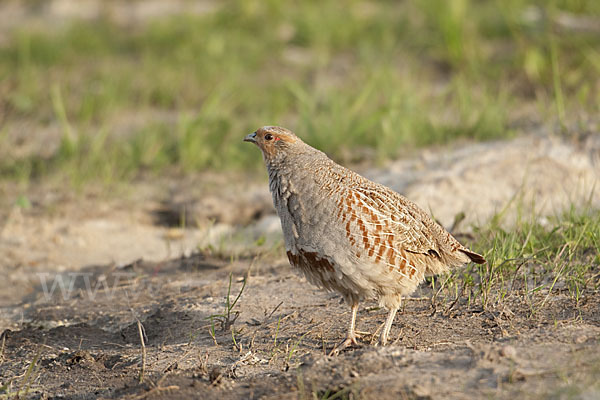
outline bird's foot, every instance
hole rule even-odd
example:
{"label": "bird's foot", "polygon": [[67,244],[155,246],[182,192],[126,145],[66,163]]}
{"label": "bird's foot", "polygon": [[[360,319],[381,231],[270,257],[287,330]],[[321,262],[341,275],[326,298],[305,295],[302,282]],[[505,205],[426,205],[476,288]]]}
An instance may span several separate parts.
{"label": "bird's foot", "polygon": [[351,336],[349,336],[342,342],[334,347],[332,351],[329,354],[329,356],[336,356],[343,350],[348,347],[355,346],[359,346],[359,344],[357,340],[355,335]]}
{"label": "bird's foot", "polygon": [[390,335],[382,333],[379,338],[377,345],[378,346],[384,347],[385,346],[388,344],[389,336]]}

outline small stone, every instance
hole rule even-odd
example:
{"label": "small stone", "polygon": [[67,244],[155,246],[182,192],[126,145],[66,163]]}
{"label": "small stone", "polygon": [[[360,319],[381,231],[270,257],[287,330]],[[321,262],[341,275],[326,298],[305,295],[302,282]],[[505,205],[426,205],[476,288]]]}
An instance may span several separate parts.
{"label": "small stone", "polygon": [[504,357],[511,358],[515,358],[517,354],[517,353],[516,349],[512,346],[508,345],[504,346],[500,349],[500,355]]}
{"label": "small stone", "polygon": [[585,335],[582,335],[575,338],[575,343],[577,344],[581,344],[585,343],[588,339],[589,338]]}

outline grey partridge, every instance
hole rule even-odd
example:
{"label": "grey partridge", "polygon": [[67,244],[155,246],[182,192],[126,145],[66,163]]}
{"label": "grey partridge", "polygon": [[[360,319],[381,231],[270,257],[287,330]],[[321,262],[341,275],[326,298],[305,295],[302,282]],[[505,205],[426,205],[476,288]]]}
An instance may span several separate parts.
{"label": "grey partridge", "polygon": [[401,303],[401,297],[410,295],[427,275],[439,274],[468,262],[485,263],[484,257],[465,247],[413,202],[385,186],[373,182],[346,168],[337,164],[320,151],[305,143],[291,131],[278,126],[265,126],[246,136],[243,141],[255,143],[261,150],[268,173],[270,189],[275,207],[280,218],[288,258],[291,265],[300,270],[311,283],[331,291],[337,291],[351,307],[351,318],[346,340],[334,348],[333,354],[352,344],[357,344],[355,326],[359,300],[377,298],[380,305],[389,310],[380,338],[380,344],[386,345],[395,315]]}

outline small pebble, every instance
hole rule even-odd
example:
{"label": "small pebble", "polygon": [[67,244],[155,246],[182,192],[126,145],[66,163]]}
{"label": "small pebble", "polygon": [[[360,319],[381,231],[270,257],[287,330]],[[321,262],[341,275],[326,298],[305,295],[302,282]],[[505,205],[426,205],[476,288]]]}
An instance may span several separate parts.
{"label": "small pebble", "polygon": [[575,342],[576,344],[580,344],[585,343],[588,339],[588,337],[584,335],[583,335],[575,338]]}
{"label": "small pebble", "polygon": [[511,358],[515,358],[517,353],[516,349],[512,346],[508,345],[504,346],[500,349],[500,355],[504,357]]}

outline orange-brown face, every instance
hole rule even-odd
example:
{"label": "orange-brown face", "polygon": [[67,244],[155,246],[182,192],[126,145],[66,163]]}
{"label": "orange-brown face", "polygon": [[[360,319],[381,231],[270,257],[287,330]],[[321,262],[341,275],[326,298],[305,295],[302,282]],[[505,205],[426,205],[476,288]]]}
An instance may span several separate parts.
{"label": "orange-brown face", "polygon": [[274,157],[279,150],[280,151],[299,140],[292,132],[284,128],[275,126],[264,126],[253,133],[248,135],[244,139],[244,141],[255,143],[261,150],[266,159]]}

